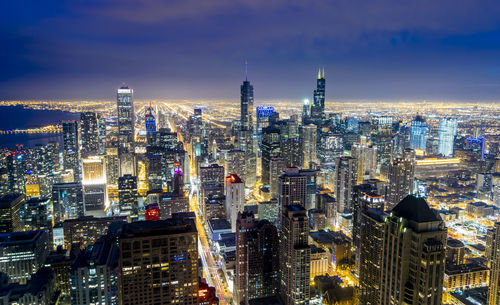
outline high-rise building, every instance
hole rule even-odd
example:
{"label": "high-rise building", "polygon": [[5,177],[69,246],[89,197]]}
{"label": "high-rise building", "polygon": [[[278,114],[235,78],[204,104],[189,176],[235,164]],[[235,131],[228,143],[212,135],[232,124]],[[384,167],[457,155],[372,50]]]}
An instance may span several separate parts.
{"label": "high-rise building", "polygon": [[280,250],[280,262],[281,280],[280,289],[281,297],[285,305],[309,304],[310,294],[310,269],[311,249],[308,243],[309,223],[306,210],[302,206],[294,205],[285,206],[281,217]]}
{"label": "high-rise building", "polygon": [[25,284],[38,269],[42,267],[48,254],[48,234],[42,229],[37,231],[32,231],[5,233],[0,233],[0,271],[6,274],[9,278],[11,282]]}
{"label": "high-rise building", "polygon": [[120,210],[122,215],[135,215],[137,211],[137,203],[138,199],[137,186],[137,177],[129,175],[125,175],[118,179],[118,190]]}
{"label": "high-rise building", "polygon": [[406,149],[401,157],[394,158],[389,168],[387,203],[389,208],[393,207],[409,194],[413,194],[413,186],[415,167],[415,155],[414,151],[410,149]]}
{"label": "high-rise building", "polygon": [[230,174],[230,175],[226,177],[226,218],[231,224],[232,233],[236,231],[236,224],[238,213],[244,211],[245,195],[245,186],[244,182],[241,178],[234,174]]}
{"label": "high-rise building", "polygon": [[254,115],[253,116],[254,108],[254,94],[253,87],[248,80],[247,75],[247,63],[245,69],[245,80],[240,87],[241,97],[241,130],[246,131],[253,131],[254,123],[253,119]]}
{"label": "high-rise building", "polygon": [[[6,158],[6,163],[7,177],[6,182],[7,186],[5,192],[6,193],[26,194],[26,180],[25,176],[26,170],[26,158],[25,154],[21,151],[11,151]],[[1,186],[4,187],[4,185]]]}
{"label": "high-rise building", "polygon": [[78,131],[78,123],[75,121],[66,121],[62,123],[63,129],[63,162],[65,170],[73,170],[74,182],[80,181],[80,173],[79,154]]}
{"label": "high-rise building", "polygon": [[0,197],[0,232],[5,233],[21,231],[23,227],[23,225],[21,217],[21,213],[24,214],[25,196],[21,194],[13,194],[12,193]]}
{"label": "high-rise building", "polygon": [[306,208],[307,181],[307,176],[301,174],[298,167],[287,167],[283,175],[279,176],[278,189],[278,203],[280,210],[280,216],[283,210],[284,211],[286,206],[293,205],[298,205]]}
{"label": "high-rise building", "polygon": [[439,136],[438,149],[438,153],[446,157],[454,156],[453,155],[454,141],[457,134],[457,126],[458,124],[456,119],[449,118],[441,120],[439,127]]}
{"label": "high-rise building", "polygon": [[427,133],[429,128],[423,117],[417,115],[415,119],[411,122],[410,133],[410,148],[415,150],[417,149],[426,151],[426,147]]}
{"label": "high-rise building", "polygon": [[196,227],[193,219],[176,218],[164,220],[135,222],[126,224],[123,228],[119,240],[120,257],[119,264],[119,275],[118,280],[120,301],[120,305],[132,305],[141,304],[145,305],[182,304],[198,304],[198,243]]}
{"label": "high-rise building", "polygon": [[227,152],[226,157],[226,175],[233,174],[235,174],[240,177],[244,177],[245,173],[245,152],[244,152],[240,150],[231,150]]}
{"label": "high-rise building", "polygon": [[147,140],[148,145],[154,145],[156,142],[156,120],[154,115],[153,114],[153,110],[151,106],[151,105],[148,107],[146,107],[145,116],[145,124]]}
{"label": "high-rise building", "polygon": [[491,244],[487,245],[490,247],[489,263],[490,269],[489,285],[488,294],[488,305],[496,305],[500,304],[500,284],[499,286],[500,278],[500,222],[496,222],[494,227],[488,234],[490,238]]}
{"label": "high-rise building", "polygon": [[243,212],[245,213],[238,213],[236,235],[236,267],[234,287],[234,294],[237,304],[248,304],[248,300],[276,295],[279,290],[279,250],[278,233],[275,226],[265,220],[257,221],[251,213]]}
{"label": "high-rise building", "polygon": [[269,126],[269,119],[274,113],[274,107],[270,106],[258,106],[260,107],[256,107],[256,114],[257,118],[256,122],[257,128],[257,134],[260,134],[263,128],[265,128]]}
{"label": "high-rise building", "polygon": [[432,210],[424,199],[408,195],[390,211],[388,215],[373,209],[363,215],[364,226],[361,231],[361,244],[360,291],[362,304],[429,304],[433,305],[442,304],[442,299],[446,250],[447,230],[441,218]]}
{"label": "high-rise building", "polygon": [[357,160],[352,157],[342,157],[337,159],[336,163],[335,172],[335,192],[337,204],[337,212],[340,214],[345,214],[352,213],[353,209],[352,194],[354,186],[357,184]]}
{"label": "high-rise building", "polygon": [[136,168],[134,151],[135,147],[134,142],[135,138],[134,127],[135,119],[133,101],[133,90],[124,84],[122,87],[117,90],[118,125],[118,140],[119,144],[118,153],[120,162],[119,173],[120,176],[129,175],[135,176],[136,172]]}
{"label": "high-rise building", "polygon": [[317,153],[316,149],[317,145],[317,127],[312,124],[302,126],[301,133],[301,141],[302,146],[301,150],[302,154],[302,168],[307,169],[313,168],[313,165],[317,163]]}
{"label": "high-rise building", "polygon": [[310,120],[311,113],[311,109],[310,100],[308,99],[304,99],[303,104],[302,119],[302,123],[305,124]]}
{"label": "high-rise building", "polygon": [[80,217],[85,215],[85,208],[83,200],[83,191],[81,183],[58,183],[53,185],[52,189],[52,193],[53,215],[54,223],[58,223],[63,221],[67,219],[72,219]]}
{"label": "high-rise building", "polygon": [[80,151],[82,157],[94,156],[98,154],[99,143],[98,132],[98,127],[97,114],[94,112],[82,112],[80,116],[80,143],[81,147]]}
{"label": "high-rise building", "polygon": [[199,177],[201,185],[211,185],[220,184],[224,185],[225,174],[224,167],[216,164],[211,164],[211,165],[204,167],[200,167],[199,172]]}
{"label": "high-rise building", "polygon": [[79,305],[94,304],[110,305],[119,304],[118,293],[118,270],[119,250],[114,239],[103,237],[94,244],[89,246],[78,255],[70,270],[70,286],[71,304]]}
{"label": "high-rise building", "polygon": [[324,118],[325,102],[325,87],[326,81],[324,71],[324,67],[321,74],[321,70],[318,70],[317,83],[317,87],[314,91],[313,98],[313,102],[311,106],[311,117],[312,121],[316,124],[320,124]]}
{"label": "high-rise building", "polygon": [[281,152],[280,147],[280,130],[276,128],[272,127],[267,127],[262,130],[262,177],[261,177],[263,185],[269,185],[271,177],[271,169],[270,171],[271,164],[271,160],[280,156]]}
{"label": "high-rise building", "polygon": [[284,158],[278,157],[279,158],[275,158],[271,159],[270,164],[269,184],[270,196],[272,198],[278,198],[279,192],[279,178],[284,172],[286,168],[286,162]]}
{"label": "high-rise building", "polygon": [[97,117],[97,126],[98,146],[98,154],[101,155],[105,155],[106,153],[106,139],[107,133],[106,126],[107,128],[106,117],[103,116],[105,115],[99,114]]}
{"label": "high-rise building", "polygon": [[106,198],[106,169],[104,160],[104,156],[94,155],[96,156],[90,156],[82,159],[82,174],[83,178],[82,182],[83,186],[83,197],[86,211],[95,210],[100,210],[104,209]]}

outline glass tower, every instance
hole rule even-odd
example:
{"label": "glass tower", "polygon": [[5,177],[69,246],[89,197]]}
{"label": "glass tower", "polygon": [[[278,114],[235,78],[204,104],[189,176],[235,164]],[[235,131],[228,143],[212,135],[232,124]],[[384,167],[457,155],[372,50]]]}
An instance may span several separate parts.
{"label": "glass tower", "polygon": [[438,153],[446,157],[449,157],[453,155],[454,140],[457,133],[457,119],[444,119],[440,121],[439,132]]}

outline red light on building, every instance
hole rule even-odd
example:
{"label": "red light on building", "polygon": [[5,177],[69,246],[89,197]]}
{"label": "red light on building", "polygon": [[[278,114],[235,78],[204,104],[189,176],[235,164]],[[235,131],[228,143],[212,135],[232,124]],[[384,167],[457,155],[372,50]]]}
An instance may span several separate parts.
{"label": "red light on building", "polygon": [[151,220],[156,221],[154,220],[159,220],[159,209],[158,205],[154,204],[151,204],[147,206],[145,212],[145,219],[147,220]]}

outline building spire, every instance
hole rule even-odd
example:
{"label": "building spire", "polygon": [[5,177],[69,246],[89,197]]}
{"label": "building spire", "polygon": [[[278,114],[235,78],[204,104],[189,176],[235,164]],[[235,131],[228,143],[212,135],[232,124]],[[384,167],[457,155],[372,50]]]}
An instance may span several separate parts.
{"label": "building spire", "polygon": [[248,61],[245,61],[245,81],[247,81],[248,66]]}
{"label": "building spire", "polygon": [[323,66],[322,74],[322,78],[325,79],[325,69]]}
{"label": "building spire", "polygon": [[317,79],[321,79],[321,68],[318,69],[318,74]]}

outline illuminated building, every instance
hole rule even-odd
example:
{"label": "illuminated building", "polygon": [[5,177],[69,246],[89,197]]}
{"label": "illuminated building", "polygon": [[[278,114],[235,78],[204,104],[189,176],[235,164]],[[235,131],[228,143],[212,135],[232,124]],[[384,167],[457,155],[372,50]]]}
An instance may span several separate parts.
{"label": "illuminated building", "polygon": [[310,121],[311,109],[310,100],[308,99],[304,99],[303,103],[302,118],[302,122],[304,125],[306,124],[309,119]]}
{"label": "illuminated building", "polygon": [[26,284],[11,283],[1,282],[0,287],[2,294],[0,297],[0,303],[2,304],[25,305],[30,304],[45,305],[54,304],[54,300],[59,300],[58,296],[59,292],[55,288],[55,278],[54,273],[50,268],[42,267],[36,272]]}
{"label": "illuminated building", "polygon": [[25,284],[31,277],[35,273],[41,268],[48,254],[48,237],[46,231],[42,230],[34,231],[3,233],[0,234],[0,270],[8,276],[11,282],[15,282],[21,284]]}
{"label": "illuminated building", "polygon": [[227,152],[226,157],[226,167],[227,175],[231,174],[235,174],[240,177],[244,177],[245,171],[245,152],[244,152],[240,150],[231,150]]}
{"label": "illuminated building", "polygon": [[232,233],[236,231],[236,224],[238,213],[244,211],[245,195],[245,184],[241,178],[234,174],[230,174],[230,175],[226,177],[226,202],[225,206],[226,210],[226,217],[231,224]]}
{"label": "illuminated building", "polygon": [[183,193],[177,194],[179,193],[163,193],[161,197],[161,202],[160,200],[159,207],[160,219],[164,219],[171,218],[174,213],[189,212],[189,200]]}
{"label": "illuminated building", "polygon": [[119,248],[120,254],[118,278],[120,305],[158,305],[178,303],[183,304],[198,304],[198,243],[196,227],[194,221],[190,219],[175,218],[166,220],[134,222],[125,224],[119,238]]}
{"label": "illuminated building", "polygon": [[310,294],[310,269],[311,249],[308,244],[309,223],[306,210],[302,206],[294,205],[283,206],[283,211],[281,215],[280,250],[280,268],[281,276],[280,293],[285,305],[305,304],[309,304]]}
{"label": "illuminated building", "polygon": [[72,181],[76,182],[80,181],[80,173],[79,154],[78,131],[78,123],[75,121],[66,121],[62,123],[63,127],[63,161],[64,169],[73,171],[74,180]]}
{"label": "illuminated building", "polygon": [[465,263],[467,264],[454,265],[450,265],[446,264],[445,269],[444,282],[444,286],[447,291],[460,290],[465,290],[471,288],[484,286],[488,285],[489,273],[490,272],[489,268],[484,265],[477,263]]}
{"label": "illuminated building", "polygon": [[285,207],[291,205],[298,205],[306,208],[307,180],[307,175],[302,175],[298,167],[287,167],[283,175],[279,176],[278,189],[278,204],[280,211],[280,216],[283,210],[285,212]]}
{"label": "illuminated building", "polygon": [[58,183],[53,185],[52,190],[53,217],[54,223],[62,222],[67,219],[72,219],[80,217],[85,215],[85,208],[83,200],[83,194],[82,185],[79,183]]}
{"label": "illuminated building", "polygon": [[216,292],[215,287],[211,287],[207,284],[202,282],[199,283],[198,298],[198,304],[201,305],[217,305],[219,304],[219,300],[217,296],[216,297]]}
{"label": "illuminated building", "polygon": [[317,153],[316,149],[317,141],[317,127],[312,124],[302,126],[301,133],[301,142],[302,148],[301,146],[302,156],[302,168],[307,169],[314,168],[314,166],[317,162]]}
{"label": "illuminated building", "polygon": [[[211,219],[226,218],[226,214],[225,205],[226,200],[225,196],[222,195],[217,197],[216,196],[212,196],[206,197],[204,201],[203,214],[206,219],[209,220]],[[222,192],[223,194],[223,189]]]}
{"label": "illuminated building", "polygon": [[275,225],[277,225],[278,221],[279,213],[279,208],[277,199],[273,199],[269,201],[260,202],[257,206],[258,207],[258,211],[259,219],[264,220],[266,220]]}
{"label": "illuminated building", "polygon": [[137,211],[138,198],[137,187],[137,177],[129,175],[125,175],[118,179],[118,191],[120,210],[121,215],[135,215]]}
{"label": "illuminated building", "polygon": [[490,267],[490,271],[488,296],[488,300],[487,304],[499,305],[500,301],[500,287],[499,283],[500,277],[500,222],[496,222],[494,229],[490,230],[488,233],[490,243],[488,244],[490,253],[487,258],[488,258],[488,263]]}
{"label": "illuminated building", "polygon": [[160,216],[159,207],[157,203],[153,203],[155,204],[150,204],[145,207],[145,219],[148,221],[153,221],[158,220],[160,219],[159,214]]}
{"label": "illuminated building", "polygon": [[70,271],[73,264],[80,251],[76,246],[71,249],[63,249],[62,247],[58,247],[56,251],[51,251],[44,262],[44,266],[48,267],[54,271],[55,279],[55,289],[61,292],[61,297],[69,301],[70,289]]}
{"label": "illuminated building", "polygon": [[[366,225],[361,231],[361,252],[360,283],[367,286],[367,293],[370,297],[368,303],[361,302],[361,304],[423,304],[437,305],[442,303],[447,231],[443,221],[430,208],[424,199],[409,195],[389,211],[389,215],[384,215],[379,211],[371,209],[377,216],[371,216],[372,225],[368,226],[372,232],[365,232]],[[360,295],[364,294],[362,286]]]}
{"label": "illuminated building", "polygon": [[111,217],[102,217],[84,216],[76,219],[71,219],[63,221],[64,247],[66,249],[71,249],[72,245],[79,244],[80,249],[84,249],[88,246],[93,244],[101,237],[107,234],[109,226],[113,223],[118,222],[126,222],[126,217],[119,216]]}
{"label": "illuminated building", "polygon": [[35,198],[31,198],[25,202],[23,210],[22,224],[23,224],[22,228],[25,230],[47,230],[52,229],[51,217],[52,204],[49,198],[33,197]]}
{"label": "illuminated building", "polygon": [[100,210],[104,209],[106,198],[106,169],[103,156],[91,156],[82,159],[83,189],[83,198],[86,211],[96,210]]}
{"label": "illuminated building", "polygon": [[313,101],[310,108],[311,118],[315,125],[320,125],[324,119],[325,101],[325,87],[326,81],[324,71],[324,67],[322,73],[318,69],[317,83],[317,87],[314,91],[313,96]]}
{"label": "illuminated building", "polygon": [[427,133],[429,128],[423,117],[419,116],[415,116],[417,117],[411,122],[410,133],[410,148],[414,150],[421,150],[425,151],[426,149]]}
{"label": "illuminated building", "polygon": [[353,209],[352,194],[354,186],[357,184],[358,175],[357,166],[357,160],[352,157],[341,157],[336,160],[335,175],[335,196],[337,203],[337,212],[340,214],[347,214],[352,213]]}
{"label": "illuminated building", "polygon": [[100,238],[94,245],[89,246],[79,254],[71,268],[70,275],[70,286],[71,304],[76,304],[80,305],[89,304],[102,304],[104,305],[119,304],[118,295],[117,291],[118,287],[117,283],[118,269],[119,251],[118,247],[113,239]]}
{"label": "illuminated building", "polygon": [[247,64],[245,67],[245,80],[240,87],[241,97],[241,129],[244,131],[253,131],[254,123],[253,119],[254,103],[254,98],[253,87],[248,80],[247,75]]}
{"label": "illuminated building", "polygon": [[80,150],[82,158],[90,156],[94,156],[98,154],[99,146],[98,129],[97,114],[93,112],[82,112],[80,116],[80,136],[81,150]]}
{"label": "illuminated building", "polygon": [[119,171],[119,176],[130,175],[135,176],[136,170],[134,151],[135,147],[134,142],[134,126],[135,120],[133,102],[133,90],[124,84],[122,87],[117,90],[118,127],[118,141],[119,143],[118,154],[120,162]]}
{"label": "illuminated building", "polygon": [[336,201],[332,194],[326,193],[319,193],[318,195],[317,193],[316,205],[318,210],[322,211],[325,215],[325,226],[331,228],[335,227],[336,223],[337,213]]}
{"label": "illuminated building", "polygon": [[282,120],[275,123],[273,127],[280,129],[280,156],[285,159],[288,166],[302,166],[302,160],[301,143],[299,127],[298,123],[293,118],[288,120]]}
{"label": "illuminated building", "polygon": [[152,145],[156,143],[156,122],[151,105],[148,107],[146,107],[145,122],[147,141],[148,145]]}
{"label": "illuminated building", "polygon": [[163,166],[162,157],[161,153],[154,151],[149,147],[147,148],[146,161],[147,170],[148,190],[159,190],[163,189],[163,177],[162,172]]}
{"label": "illuminated building", "polygon": [[106,147],[106,154],[105,158],[106,170],[106,184],[110,186],[116,186],[118,183],[119,171],[119,167],[118,148],[116,147]]}
{"label": "illuminated building", "polygon": [[97,116],[97,124],[98,144],[98,154],[101,155],[105,155],[106,153],[106,138],[107,134],[106,127],[106,119],[102,114]]}
{"label": "illuminated building", "polygon": [[280,156],[281,155],[280,144],[280,130],[276,128],[272,127],[267,127],[262,130],[262,181],[263,185],[269,185],[271,177],[271,160]]}
{"label": "illuminated building", "polygon": [[201,185],[205,185],[224,184],[224,178],[225,176],[224,167],[216,164],[211,164],[210,166],[204,167],[200,167],[199,172],[199,177]]}
{"label": "illuminated building", "polygon": [[245,71],[245,80],[240,87],[241,99],[241,122],[240,147],[245,153],[245,173],[244,178],[248,187],[253,187],[256,182],[256,153],[254,145],[254,140],[253,136],[254,132],[254,100],[253,87],[247,78],[247,68]]}
{"label": "illuminated building", "polygon": [[256,121],[257,127],[257,133],[260,134],[263,128],[265,128],[269,126],[269,119],[274,113],[274,107],[270,106],[257,106],[256,109],[257,123]]}
{"label": "illuminated building", "polygon": [[14,151],[9,153],[6,159],[7,179],[7,184],[6,193],[26,194],[26,180],[25,176],[26,168],[25,160],[26,158],[23,152],[19,151]]}
{"label": "illuminated building", "polygon": [[455,239],[449,238],[447,239],[446,260],[446,264],[449,265],[460,265],[464,263],[465,261],[465,245],[462,241]]}
{"label": "illuminated building", "polygon": [[24,211],[25,200],[25,196],[21,194],[9,194],[4,196],[0,197],[0,232],[3,233],[14,232],[22,230],[23,226],[21,218],[21,211]]}
{"label": "illuminated building", "polygon": [[377,147],[370,146],[363,144],[354,144],[351,151],[352,157],[356,158],[357,162],[357,168],[358,172],[357,176],[358,178],[357,182],[361,183],[365,180],[376,176],[377,166]]}
{"label": "illuminated building", "polygon": [[275,226],[265,220],[258,221],[254,219],[253,213],[238,213],[236,228],[236,265],[234,288],[234,294],[237,304],[246,303],[252,299],[266,297],[275,295],[279,290],[279,252],[278,233]]}
{"label": "illuminated building", "polygon": [[[269,185],[270,197],[273,198],[278,198],[279,190],[279,177],[284,173],[286,166],[286,160],[280,157],[276,158],[271,159],[270,164]],[[264,172],[263,170],[263,174],[264,176]]]}
{"label": "illuminated building", "polygon": [[406,149],[402,157],[394,158],[389,169],[387,203],[389,208],[393,207],[409,194],[413,194],[413,184],[415,173],[415,155],[413,150]]}
{"label": "illuminated building", "polygon": [[325,168],[331,165],[335,165],[336,159],[343,156],[344,149],[343,138],[342,134],[328,132],[327,134],[322,134],[320,138],[319,147],[317,150],[317,156],[322,167]]}
{"label": "illuminated building", "polygon": [[453,156],[454,142],[457,132],[457,126],[458,124],[456,119],[444,119],[440,121],[439,130],[438,154],[440,154],[445,157],[449,157]]}
{"label": "illuminated building", "polygon": [[315,246],[311,246],[311,260],[310,275],[310,279],[313,280],[316,276],[320,276],[328,274],[329,268],[329,256],[326,250],[322,249]]}

